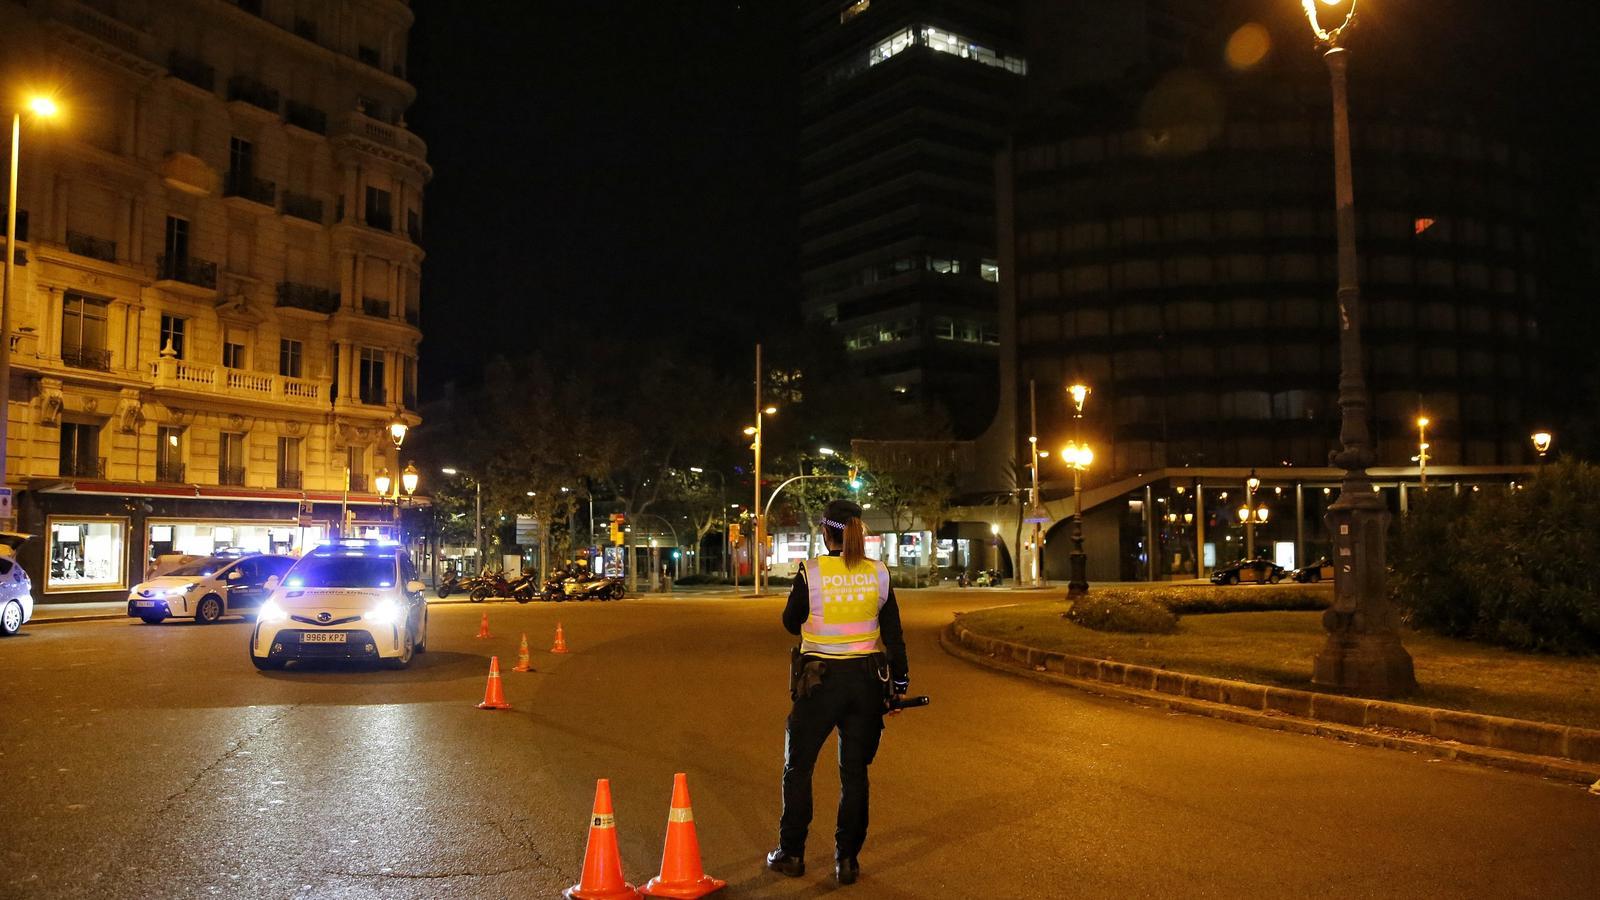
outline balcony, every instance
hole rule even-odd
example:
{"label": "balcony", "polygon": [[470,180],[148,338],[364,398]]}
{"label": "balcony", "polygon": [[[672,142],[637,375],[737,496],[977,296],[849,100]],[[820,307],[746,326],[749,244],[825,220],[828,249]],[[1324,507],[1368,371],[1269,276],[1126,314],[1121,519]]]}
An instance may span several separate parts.
{"label": "balcony", "polygon": [[289,99],[285,105],[285,121],[289,124],[307,131],[325,135],[327,131],[327,116],[325,112],[315,107]]}
{"label": "balcony", "polygon": [[177,484],[186,483],[185,472],[185,467],[184,463],[164,462],[158,460],[156,467],[156,481],[162,483],[170,483]]}
{"label": "balcony", "polygon": [[299,471],[279,470],[277,473],[276,484],[279,489],[301,489],[302,485],[302,473]]}
{"label": "balcony", "polygon": [[88,8],[80,7],[72,9],[69,19],[74,28],[105,43],[131,54],[139,54],[141,49],[140,33],[137,29],[110,16],[103,12]]}
{"label": "balcony", "polygon": [[357,399],[360,404],[370,406],[388,406],[387,392],[380,386],[368,386],[365,390],[359,391]]}
{"label": "balcony", "polygon": [[106,461],[104,457],[79,457],[60,460],[60,476],[65,477],[71,477],[101,479],[105,478]]}
{"label": "balcony", "polygon": [[285,215],[319,224],[323,223],[324,207],[323,201],[318,198],[285,190],[282,195],[283,201],[282,210]]}
{"label": "balcony", "polygon": [[157,257],[157,281],[172,281],[209,289],[216,289],[216,263],[193,257],[172,257],[162,254]]}
{"label": "balcony", "polygon": [[276,186],[273,182],[258,178],[246,172],[230,171],[225,176],[223,197],[235,197],[270,207],[276,207]]}
{"label": "balcony", "polygon": [[115,263],[117,259],[116,252],[116,242],[69,230],[66,234],[66,244],[69,251],[74,254],[107,262]]}
{"label": "balcony", "polygon": [[245,466],[220,466],[218,472],[218,485],[243,486],[245,482]]}
{"label": "balcony", "polygon": [[426,158],[426,143],[405,128],[388,124],[358,112],[351,112],[335,128],[338,135],[348,135],[376,143],[411,156],[420,162]]}
{"label": "balcony", "polygon": [[207,92],[212,92],[215,88],[215,69],[198,60],[184,56],[175,51],[169,55],[168,67],[169,73],[174,77]]}
{"label": "balcony", "polygon": [[389,318],[391,309],[390,301],[365,296],[362,303],[362,310],[366,315],[379,318]]}
{"label": "balcony", "polygon": [[281,308],[296,308],[324,314],[331,314],[337,311],[339,304],[339,298],[327,289],[301,283],[287,282],[280,282],[277,287],[277,306]]}
{"label": "balcony", "polygon": [[278,114],[280,105],[280,95],[277,91],[249,76],[237,75],[230,79],[228,86],[228,100],[233,101],[240,101],[267,111]]}
{"label": "balcony", "polygon": [[163,358],[150,364],[155,390],[207,395],[238,400],[249,400],[298,405],[327,403],[329,384],[326,380],[288,377],[195,363],[175,358]]}
{"label": "balcony", "polygon": [[104,372],[109,372],[111,368],[111,353],[110,349],[89,348],[73,346],[63,346],[61,354],[63,363],[68,367]]}

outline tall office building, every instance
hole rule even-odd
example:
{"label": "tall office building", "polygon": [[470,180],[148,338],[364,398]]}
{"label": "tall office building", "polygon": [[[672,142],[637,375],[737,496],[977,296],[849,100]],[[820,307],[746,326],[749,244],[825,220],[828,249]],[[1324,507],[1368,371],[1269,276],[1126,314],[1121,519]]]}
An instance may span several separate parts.
{"label": "tall office building", "polygon": [[431,175],[423,141],[407,130],[402,116],[416,94],[405,78],[406,41],[413,14],[404,0],[36,0],[0,3],[1,95],[11,102],[29,90],[52,92],[63,112],[56,121],[23,117],[17,217],[7,475],[21,529],[38,536],[18,554],[46,600],[121,598],[158,555],[228,549],[291,553],[329,534],[346,507],[367,533],[392,534],[392,513],[373,492],[379,472],[396,478],[404,464],[388,433],[394,419],[415,426],[423,187]]}
{"label": "tall office building", "polygon": [[805,315],[832,323],[864,371],[912,400],[945,407],[959,432],[970,436],[989,422],[994,409],[998,345],[993,164],[1028,67],[1019,49],[1015,0],[823,0],[809,3],[802,20],[803,61],[800,240]]}

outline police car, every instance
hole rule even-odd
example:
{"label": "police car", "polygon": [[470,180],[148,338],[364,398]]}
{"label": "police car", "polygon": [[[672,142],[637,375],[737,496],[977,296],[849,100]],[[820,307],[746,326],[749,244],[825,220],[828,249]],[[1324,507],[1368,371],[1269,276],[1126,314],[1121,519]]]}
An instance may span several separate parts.
{"label": "police car", "polygon": [[254,610],[263,602],[267,593],[266,584],[271,577],[282,577],[294,562],[291,557],[257,554],[242,555],[217,555],[188,562],[133,587],[128,596],[128,616],[141,619],[145,624],[157,624],[168,618],[192,618],[199,624],[213,624],[226,615],[241,615]]}
{"label": "police car", "polygon": [[32,536],[18,532],[0,532],[0,635],[9,636],[16,634],[25,623],[31,619],[34,603],[31,593],[31,579],[14,557],[15,549]]}
{"label": "police car", "polygon": [[300,558],[279,583],[268,582],[270,593],[259,609],[249,648],[250,661],[260,670],[278,669],[295,660],[339,660],[381,662],[392,668],[405,668],[427,645],[428,620],[422,585],[408,554],[392,541],[346,539],[323,544]]}

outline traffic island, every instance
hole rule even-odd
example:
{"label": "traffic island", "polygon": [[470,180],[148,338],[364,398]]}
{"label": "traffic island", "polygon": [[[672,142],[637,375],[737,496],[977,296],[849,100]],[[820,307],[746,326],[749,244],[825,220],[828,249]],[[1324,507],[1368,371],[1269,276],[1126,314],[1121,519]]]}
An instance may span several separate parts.
{"label": "traffic island", "polygon": [[[1266,728],[1332,737],[1361,744],[1414,751],[1436,757],[1481,763],[1587,785],[1600,781],[1600,729],[1402,702],[1371,700],[1272,684],[1194,673],[1032,645],[1021,641],[1015,613],[1028,607],[1041,606],[1055,619],[1057,631],[1076,627],[1059,619],[1063,604],[1049,602],[958,616],[941,634],[941,645],[953,655],[984,666],[1106,695],[1162,705],[1173,709]],[[1146,640],[1146,650],[1167,636],[1112,635],[1113,639]],[[1308,670],[1316,636],[1309,627],[1301,637],[1311,639],[1311,649],[1298,661]],[[1234,614],[1312,617],[1315,613]],[[1217,640],[1215,647],[1224,658],[1229,643]],[[1214,617],[1207,617],[1208,631],[1216,631]],[[1010,612],[1009,616],[985,617],[985,613]]]}

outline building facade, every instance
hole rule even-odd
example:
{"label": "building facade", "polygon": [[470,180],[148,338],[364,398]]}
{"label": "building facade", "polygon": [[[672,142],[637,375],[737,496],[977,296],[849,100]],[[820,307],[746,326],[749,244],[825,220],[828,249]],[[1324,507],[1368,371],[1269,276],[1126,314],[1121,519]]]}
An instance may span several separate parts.
{"label": "building facade", "polygon": [[828,0],[808,4],[802,20],[803,60],[800,223],[804,315],[832,323],[863,371],[908,398],[945,407],[960,433],[975,434],[992,415],[998,342],[994,234],[993,152],[1001,145],[1028,66],[1018,48],[1016,3],[1005,0]]}
{"label": "building facade", "polygon": [[[1230,83],[1220,78],[1185,87],[1185,115],[1158,128],[1141,118],[1137,103],[1109,103],[1103,116],[1082,109],[1022,128],[1000,166],[1004,292],[1016,354],[1008,363],[1009,440],[1026,473],[1027,435],[1035,433],[1051,456],[1040,461],[1045,574],[1064,577],[1073,480],[1054,452],[1069,439],[1087,441],[1096,453],[1085,487],[1092,579],[1194,577],[1213,565],[1261,551],[1296,565],[1328,549],[1322,511],[1338,494],[1338,471],[1327,466],[1339,435],[1339,357],[1330,130],[1325,85]],[[1535,160],[1506,139],[1465,118],[1397,106],[1355,110],[1352,128],[1365,366],[1379,486],[1399,513],[1422,481],[1422,442],[1431,483],[1453,490],[1499,489],[1527,475],[1537,460],[1528,435],[1539,426],[1536,399],[1545,384],[1539,327],[1541,288]],[[1080,419],[1066,396],[1066,386],[1082,382],[1092,389]],[[1025,568],[1035,549],[1021,527],[1014,545]],[[1040,399],[1030,421],[1029,383]]]}
{"label": "building facade", "polygon": [[404,462],[388,436],[392,420],[415,425],[423,189],[430,176],[424,143],[407,129],[402,115],[416,95],[404,74],[410,7],[400,0],[37,0],[0,3],[7,96],[30,90],[52,93],[63,114],[48,120],[23,116],[13,290],[7,476],[20,529],[37,535],[19,554],[45,601],[121,598],[158,555],[226,549],[294,552],[332,533],[348,507],[361,527],[389,531],[393,514],[373,492],[379,472],[397,478]]}

